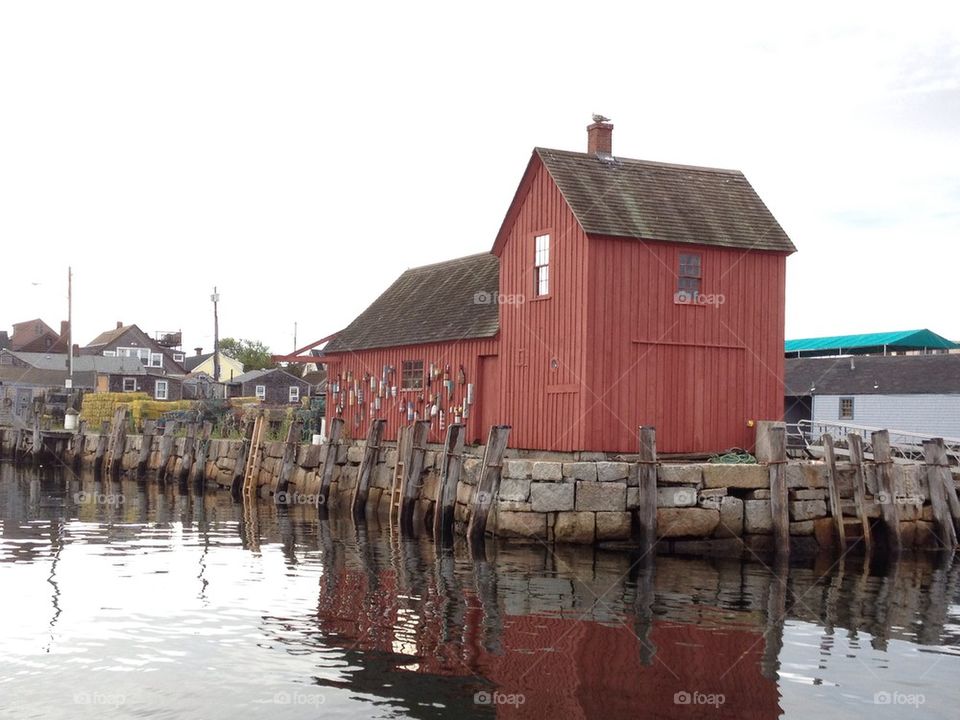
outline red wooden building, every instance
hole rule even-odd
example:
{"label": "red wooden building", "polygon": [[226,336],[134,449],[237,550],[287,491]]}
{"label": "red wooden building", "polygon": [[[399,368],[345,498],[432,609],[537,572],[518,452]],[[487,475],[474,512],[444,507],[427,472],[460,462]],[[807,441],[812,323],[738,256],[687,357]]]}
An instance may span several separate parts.
{"label": "red wooden building", "polygon": [[601,122],[588,126],[588,153],[535,148],[490,252],[408,270],[324,349],[330,377],[329,416],[341,415],[354,438],[365,434],[370,417],[386,417],[388,439],[411,417],[433,418],[432,439],[440,440],[444,424],[463,416],[470,440],[483,440],[491,423],[512,424],[511,447],[541,450],[635,452],[638,425],[656,425],[659,448],[665,452],[713,451],[754,444],[749,421],[780,418],[783,403],[785,263],[794,246],[741,172],[626,159],[612,155],[612,124]]}

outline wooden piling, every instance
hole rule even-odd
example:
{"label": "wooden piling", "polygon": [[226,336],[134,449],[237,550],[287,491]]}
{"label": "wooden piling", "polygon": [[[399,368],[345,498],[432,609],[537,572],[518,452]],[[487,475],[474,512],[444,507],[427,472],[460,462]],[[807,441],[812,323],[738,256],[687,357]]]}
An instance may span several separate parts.
{"label": "wooden piling", "polygon": [[154,420],[146,420],[144,423],[141,438],[141,444],[136,471],[136,475],[137,479],[141,479],[145,476],[152,448],[156,428],[156,424]]}
{"label": "wooden piling", "polygon": [[87,424],[87,420],[80,420],[78,430],[72,439],[71,446],[70,469],[76,473],[80,470],[83,456],[86,444]]}
{"label": "wooden piling", "polygon": [[472,547],[478,548],[483,545],[489,512],[499,491],[503,456],[506,449],[511,427],[507,425],[495,425],[491,427],[482,462],[479,471],[473,509],[468,525],[467,536]]}
{"label": "wooden piling", "polygon": [[652,426],[640,426],[639,431],[639,450],[638,471],[639,493],[638,522],[640,530],[640,550],[642,557],[647,558],[653,551],[657,538],[657,483],[658,469],[656,443],[656,429]]}
{"label": "wooden piling", "polygon": [[421,477],[424,466],[426,447],[430,426],[430,420],[418,420],[414,422],[410,438],[410,449],[408,461],[404,468],[404,476],[402,485],[403,493],[400,510],[400,528],[405,533],[412,533],[415,508],[422,484]]}
{"label": "wooden piling", "polygon": [[847,438],[851,464],[854,470],[853,481],[853,487],[855,511],[860,522],[867,557],[872,556],[872,531],[865,505],[865,497],[866,493],[865,480],[864,457],[862,437],[856,432],[848,434]]}
{"label": "wooden piling", "polygon": [[205,421],[202,425],[200,434],[195,444],[195,459],[192,470],[192,482],[197,486],[202,488],[205,483],[206,464],[209,453],[210,440],[213,426],[211,421]]}
{"label": "wooden piling", "polygon": [[31,458],[34,465],[38,465],[41,459],[43,446],[41,431],[41,422],[43,403],[43,399],[35,399],[33,404],[32,423],[32,437]]}
{"label": "wooden piling", "polygon": [[326,507],[329,499],[329,494],[343,432],[344,420],[340,417],[331,419],[329,437],[323,450],[322,466],[320,487],[316,502],[318,508]]}
{"label": "wooden piling", "polygon": [[242,496],[243,483],[246,469],[248,455],[250,450],[255,423],[248,419],[243,422],[243,437],[234,466],[231,482],[231,496],[233,500],[239,500]]}
{"label": "wooden piling", "polygon": [[108,469],[110,477],[114,479],[118,478],[122,469],[122,462],[125,450],[125,446],[127,425],[127,408],[119,408],[114,417],[114,426],[112,429],[108,451],[110,462]]}
{"label": "wooden piling", "polygon": [[288,496],[290,479],[293,473],[303,429],[303,418],[296,417],[290,424],[285,441],[274,499],[277,504],[286,504],[290,501]]}
{"label": "wooden piling", "polygon": [[369,490],[370,477],[377,461],[386,420],[382,419],[375,419],[371,421],[361,463],[359,467],[357,480],[354,490],[351,507],[354,518],[359,519],[364,519]]}
{"label": "wooden piling", "polygon": [[179,422],[172,420],[167,420],[165,425],[164,432],[161,438],[160,447],[160,452],[158,466],[158,480],[163,483],[168,475],[168,470],[175,443],[175,435]]}
{"label": "wooden piling", "polygon": [[845,552],[846,542],[843,512],[837,482],[836,459],[834,440],[830,433],[825,433],[822,438],[827,479],[830,510],[833,520],[840,552]]}
{"label": "wooden piling", "polygon": [[790,548],[790,534],[788,492],[786,481],[786,465],[787,461],[786,446],[786,429],[780,425],[769,428],[770,456],[768,467],[771,497],[771,508],[775,549],[778,555],[785,556],[789,554]]}
{"label": "wooden piling", "polygon": [[184,441],[183,452],[181,458],[181,465],[178,477],[178,482],[185,482],[188,478],[193,465],[197,430],[197,425],[194,421],[187,424],[186,435]]}
{"label": "wooden piling", "polygon": [[104,421],[101,426],[94,458],[94,472],[95,476],[99,476],[103,470],[103,466],[109,440],[109,432],[110,427],[108,422]]}
{"label": "wooden piling", "polygon": [[955,487],[949,468],[945,446],[941,438],[923,442],[924,455],[931,507],[935,523],[937,527],[937,536],[942,546],[949,552],[953,552],[957,545],[957,535],[949,504],[948,494],[952,488],[955,496]]}
{"label": "wooden piling", "polygon": [[448,426],[441,461],[440,474],[434,507],[433,528],[433,535],[437,545],[452,542],[457,488],[461,476],[463,451],[465,438],[465,428],[463,424],[452,423]]}
{"label": "wooden piling", "polygon": [[902,549],[902,543],[899,518],[899,507],[896,500],[895,481],[893,473],[893,466],[888,430],[879,430],[871,434],[879,500],[881,504],[882,516],[886,528],[891,552],[900,553]]}
{"label": "wooden piling", "polygon": [[948,507],[952,518],[956,526],[960,528],[960,502],[955,482],[948,464],[946,445],[943,438],[934,438],[933,441],[937,447],[937,454],[943,461],[943,465],[940,472],[943,479],[943,483]]}

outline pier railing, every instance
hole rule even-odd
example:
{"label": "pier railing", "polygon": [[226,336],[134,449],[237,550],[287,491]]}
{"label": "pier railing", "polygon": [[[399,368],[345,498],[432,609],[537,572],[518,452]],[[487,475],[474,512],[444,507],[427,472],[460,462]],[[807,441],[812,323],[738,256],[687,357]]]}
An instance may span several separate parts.
{"label": "pier railing", "polygon": [[[802,446],[815,456],[822,456],[823,444],[822,437],[828,433],[837,438],[845,438],[852,433],[858,435],[863,439],[864,453],[872,458],[872,433],[888,429],[891,455],[905,460],[923,462],[924,456],[923,442],[931,439],[931,435],[907,431],[875,427],[849,423],[802,420],[797,423],[788,425],[787,432],[791,446]],[[950,464],[960,465],[960,438],[943,437]],[[837,444],[842,445],[842,440]]]}

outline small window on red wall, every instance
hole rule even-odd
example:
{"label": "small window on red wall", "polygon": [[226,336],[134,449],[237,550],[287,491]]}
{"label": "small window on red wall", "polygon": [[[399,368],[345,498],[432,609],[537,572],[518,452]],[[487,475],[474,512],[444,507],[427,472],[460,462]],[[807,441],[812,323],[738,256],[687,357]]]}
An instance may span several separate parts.
{"label": "small window on red wall", "polygon": [[411,360],[402,362],[401,385],[401,389],[407,390],[422,389],[424,385],[424,362],[421,360]]}
{"label": "small window on red wall", "polygon": [[700,293],[702,276],[702,260],[700,254],[685,253],[679,255],[678,282],[677,291],[684,294],[694,297]]}
{"label": "small window on red wall", "polygon": [[539,297],[548,295],[550,287],[549,282],[549,270],[550,238],[549,234],[535,236],[535,266],[534,279],[535,283],[534,292],[535,296]]}

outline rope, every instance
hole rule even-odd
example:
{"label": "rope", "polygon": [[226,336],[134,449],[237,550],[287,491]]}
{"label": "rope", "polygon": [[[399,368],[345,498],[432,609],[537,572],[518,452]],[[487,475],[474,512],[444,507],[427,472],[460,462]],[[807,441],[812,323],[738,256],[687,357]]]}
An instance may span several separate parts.
{"label": "rope", "polygon": [[752,454],[741,448],[731,448],[722,453],[711,456],[709,462],[715,464],[757,464],[757,460]]}

